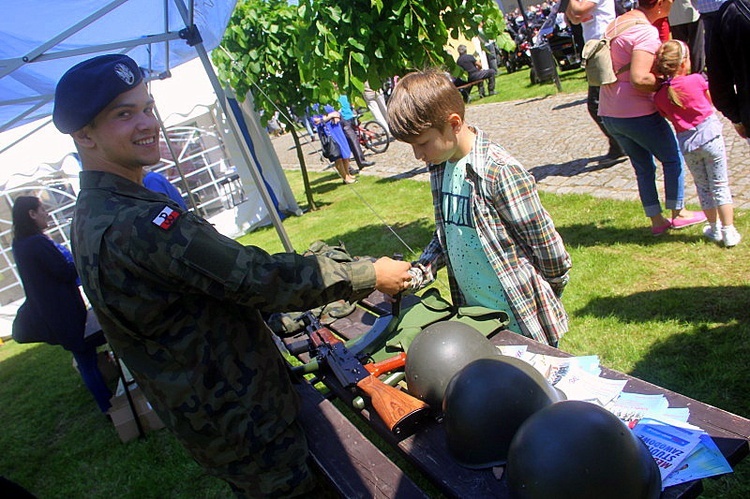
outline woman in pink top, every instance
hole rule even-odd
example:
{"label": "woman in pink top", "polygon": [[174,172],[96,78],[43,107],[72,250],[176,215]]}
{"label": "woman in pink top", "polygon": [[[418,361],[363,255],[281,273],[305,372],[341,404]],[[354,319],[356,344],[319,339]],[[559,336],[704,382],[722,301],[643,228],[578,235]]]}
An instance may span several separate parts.
{"label": "woman in pink top", "polygon": [[733,224],[733,204],[729,186],[725,147],[721,123],[714,112],[705,77],[701,73],[691,74],[690,52],[686,44],[678,40],[672,40],[664,43],[656,53],[656,72],[665,79],[653,99],[659,112],[672,122],[676,131],[677,139],[686,162],[692,174],[701,206],[708,220],[703,234],[708,238],[727,247],[738,245],[741,238]]}
{"label": "woman in pink top", "polygon": [[[657,77],[651,72],[654,61],[654,55],[660,44],[659,33],[652,23],[668,15],[672,5],[672,0],[640,0],[638,8],[617,17],[607,29],[607,37],[617,36],[611,42],[613,68],[618,75],[615,83],[601,86],[599,114],[603,122],[629,157],[635,170],[640,198],[646,215],[651,221],[651,230],[654,235],[660,235],[670,228],[682,228],[706,221],[704,213],[694,213],[684,210],[684,173],[676,139],[668,123],[657,111],[653,101],[653,94],[658,88]],[[656,167],[654,156],[662,163],[666,196],[665,205],[671,212],[670,219],[663,215],[656,184]]]}

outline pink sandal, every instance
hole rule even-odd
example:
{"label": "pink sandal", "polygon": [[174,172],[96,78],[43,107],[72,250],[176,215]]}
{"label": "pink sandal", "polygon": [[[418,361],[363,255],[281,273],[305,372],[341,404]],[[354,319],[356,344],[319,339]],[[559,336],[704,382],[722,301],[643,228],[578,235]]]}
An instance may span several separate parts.
{"label": "pink sandal", "polygon": [[692,217],[679,217],[673,218],[671,224],[672,228],[676,229],[680,229],[694,225],[702,223],[706,221],[706,215],[702,212],[693,212]]}

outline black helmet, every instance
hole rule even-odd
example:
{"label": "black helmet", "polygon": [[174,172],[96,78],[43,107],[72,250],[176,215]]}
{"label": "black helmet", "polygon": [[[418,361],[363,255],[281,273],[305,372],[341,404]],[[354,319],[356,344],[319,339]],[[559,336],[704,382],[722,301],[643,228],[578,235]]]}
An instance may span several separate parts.
{"label": "black helmet", "polygon": [[441,408],[446,386],[455,373],[474,360],[490,357],[497,357],[501,354],[490,341],[476,329],[463,323],[452,321],[442,321],[428,326],[416,335],[409,348],[405,366],[406,379],[408,390],[411,394],[427,403],[434,408]]}
{"label": "black helmet", "polygon": [[512,441],[508,455],[506,471],[511,496],[521,499],[573,498],[577,499],[598,498],[619,499],[658,498],[661,492],[660,472],[648,449],[630,429],[613,414],[600,406],[582,401],[563,401],[541,410],[523,424]]}
{"label": "black helmet", "polygon": [[541,409],[564,398],[561,392],[551,386],[539,372],[528,363],[513,357],[500,356],[492,359],[480,359],[468,364],[451,379],[446,390],[443,403],[444,421],[448,447],[451,454],[460,464],[469,468],[485,468],[502,464],[506,461],[508,449],[512,439],[521,424],[529,417]]}

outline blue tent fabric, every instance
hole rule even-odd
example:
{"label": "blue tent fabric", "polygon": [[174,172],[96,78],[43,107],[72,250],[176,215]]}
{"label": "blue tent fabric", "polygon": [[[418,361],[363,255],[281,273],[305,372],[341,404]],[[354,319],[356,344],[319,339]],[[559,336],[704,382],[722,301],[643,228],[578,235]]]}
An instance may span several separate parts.
{"label": "blue tent fabric", "polygon": [[[145,72],[149,80],[168,78],[175,67],[196,58],[200,58],[222,110],[229,113],[224,92],[211,67],[207,52],[219,46],[237,0],[194,1],[190,0],[29,0],[18,2],[4,2],[0,27],[0,133],[25,124],[41,122],[52,114],[55,87],[61,76],[73,65],[100,54],[122,53],[132,57]],[[299,212],[296,202],[279,184],[286,183],[286,178],[274,179],[272,169],[275,165],[266,165],[266,177],[261,184],[244,186],[248,190],[253,190],[254,203],[239,203],[233,222],[225,224],[229,233],[239,233],[265,219],[262,212],[268,215],[288,251],[293,249],[278,216],[279,206],[294,213]],[[257,170],[248,156],[248,164],[235,164],[239,172]],[[227,135],[242,143],[241,132],[232,125]],[[273,202],[268,192],[269,181],[277,189]],[[263,156],[263,151],[257,144],[258,156]]]}
{"label": "blue tent fabric", "polygon": [[219,45],[237,0],[217,0],[210,2],[191,2],[187,0],[25,0],[20,2],[3,2],[3,12],[0,19],[0,127],[1,131],[45,118],[52,113],[55,84],[66,70],[79,62],[104,53],[126,53],[151,75],[166,74],[171,69],[198,56],[195,50],[180,34],[187,27],[179,8],[193,5],[192,18],[207,51]]}
{"label": "blue tent fabric", "polygon": [[279,201],[272,187],[265,178],[263,174],[263,167],[256,153],[254,144],[247,127],[243,113],[236,99],[227,97],[227,101],[231,110],[236,118],[245,141],[256,165],[258,166],[258,170],[265,186],[272,200],[275,210],[283,220],[285,216],[279,208]]}

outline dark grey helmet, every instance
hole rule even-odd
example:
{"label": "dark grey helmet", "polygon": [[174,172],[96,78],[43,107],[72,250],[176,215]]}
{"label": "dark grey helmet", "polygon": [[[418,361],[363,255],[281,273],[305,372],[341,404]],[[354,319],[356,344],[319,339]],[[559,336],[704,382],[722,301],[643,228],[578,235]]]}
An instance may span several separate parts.
{"label": "dark grey helmet", "polygon": [[538,411],[564,398],[561,392],[550,385],[541,373],[529,364],[514,357],[501,356],[491,359],[479,359],[467,365],[451,379],[446,390],[443,403],[444,423],[449,453],[463,466],[476,469],[504,464],[512,438],[523,422]]}
{"label": "dark grey helmet", "polygon": [[563,401],[541,410],[526,421],[518,431],[510,446],[506,471],[511,496],[520,499],[565,498],[586,499],[590,498],[625,499],[658,498],[661,493],[661,479],[658,467],[647,448],[631,430],[613,414],[598,405],[581,401]]}
{"label": "dark grey helmet", "polygon": [[443,321],[429,325],[416,336],[408,349],[405,367],[406,380],[409,393],[429,404],[430,406],[439,410],[442,405],[445,389],[453,375],[469,363],[480,358],[498,357],[500,354],[496,347],[483,335],[477,330],[469,325],[453,321]]}

